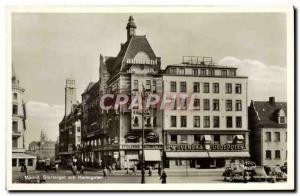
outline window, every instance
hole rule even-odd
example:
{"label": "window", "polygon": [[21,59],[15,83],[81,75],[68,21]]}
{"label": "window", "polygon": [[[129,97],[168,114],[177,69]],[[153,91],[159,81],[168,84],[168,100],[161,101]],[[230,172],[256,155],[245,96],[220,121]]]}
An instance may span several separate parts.
{"label": "window", "polygon": [[237,128],[241,128],[242,126],[242,117],[241,116],[237,116],[236,119],[236,126]]}
{"label": "window", "polygon": [[181,127],[187,127],[187,117],[185,116],[181,116]]}
{"label": "window", "polygon": [[154,79],[153,83],[153,87],[152,85],[153,91],[156,91],[156,81]]}
{"label": "window", "polygon": [[209,93],[209,83],[204,83],[204,86],[203,93]]}
{"label": "window", "polygon": [[139,121],[137,116],[135,116],[134,119],[133,126],[139,126]]}
{"label": "window", "polygon": [[226,111],[232,111],[232,100],[226,100]]}
{"label": "window", "polygon": [[77,127],[77,132],[80,132],[81,131],[81,127]]}
{"label": "window", "polygon": [[233,141],[233,135],[227,135],[227,143],[232,143]]}
{"label": "window", "polygon": [[155,117],[153,117],[153,126],[156,127],[157,125],[157,118]]}
{"label": "window", "polygon": [[187,98],[180,98],[179,103],[179,107],[182,111],[183,110],[187,109]]}
{"label": "window", "polygon": [[226,83],[225,88],[226,88],[225,91],[227,94],[231,94],[232,92],[232,84],[230,83]]}
{"label": "window", "polygon": [[280,124],[285,124],[286,122],[286,117],[282,116],[283,117],[279,117],[279,120]]}
{"label": "window", "polygon": [[219,111],[219,99],[214,99],[213,102],[213,111]]}
{"label": "window", "polygon": [[13,105],[13,109],[12,113],[14,114],[18,114],[18,105]]}
{"label": "window", "polygon": [[208,73],[209,73],[209,76],[214,76],[215,74],[215,70],[214,69],[210,69]]}
{"label": "window", "polygon": [[201,135],[194,135],[194,144],[198,144],[201,143]]}
{"label": "window", "polygon": [[192,69],[192,74],[194,75],[198,75],[198,69]]}
{"label": "window", "polygon": [[181,143],[187,143],[187,135],[181,135],[180,139],[181,137],[180,142]]}
{"label": "window", "polygon": [[18,148],[18,139],[14,138],[16,139],[13,139],[12,144],[13,149],[14,148]]}
{"label": "window", "polygon": [[177,135],[170,135],[171,137],[171,144],[176,144],[177,142]]}
{"label": "window", "polygon": [[232,117],[231,116],[227,116],[226,119],[226,127],[228,128],[232,128]]}
{"label": "window", "polygon": [[229,76],[235,76],[235,70],[229,70]]}
{"label": "window", "polygon": [[275,132],[275,142],[279,142],[280,140],[280,132]]}
{"label": "window", "polygon": [[237,94],[241,94],[242,92],[242,88],[241,84],[236,84],[235,87],[235,93]]}
{"label": "window", "polygon": [[206,69],[200,69],[200,75],[202,75],[202,76],[206,75]]}
{"label": "window", "polygon": [[151,90],[151,80],[146,80],[146,90],[149,91]]}
{"label": "window", "polygon": [[28,166],[33,166],[33,159],[28,159]]}
{"label": "window", "polygon": [[177,120],[176,116],[171,116],[171,127],[176,127],[177,125]]}
{"label": "window", "polygon": [[138,92],[138,80],[134,80],[134,83],[133,90],[137,90]]}
{"label": "window", "polygon": [[13,132],[18,132],[18,122],[17,121],[13,121],[12,128],[13,128]]}
{"label": "window", "polygon": [[209,99],[204,99],[203,102],[204,100],[204,105],[203,103],[204,107],[203,105],[204,109],[205,110],[210,110],[210,106]]}
{"label": "window", "polygon": [[235,105],[236,112],[237,111],[242,111],[242,101],[240,100],[236,100]]}
{"label": "window", "polygon": [[215,128],[219,128],[220,126],[220,120],[219,116],[214,116],[213,119],[213,127]]}
{"label": "window", "polygon": [[195,82],[194,81],[193,90],[195,93],[199,93],[200,91],[200,83],[199,82]]}
{"label": "window", "polygon": [[214,135],[214,144],[220,144],[220,135]]}
{"label": "window", "polygon": [[25,159],[19,159],[19,164],[18,165],[20,166],[25,165]]}
{"label": "window", "polygon": [[200,99],[194,99],[194,110],[200,110]]}
{"label": "window", "polygon": [[271,151],[269,150],[264,151],[266,152],[266,159],[272,159]]}
{"label": "window", "polygon": [[200,127],[200,116],[194,116],[194,127]]}
{"label": "window", "polygon": [[179,68],[179,73],[180,75],[184,75],[185,73],[185,69],[183,68]]}
{"label": "window", "polygon": [[17,100],[17,96],[18,98],[17,93],[13,93],[13,99],[16,100]]}
{"label": "window", "polygon": [[180,82],[180,92],[186,92],[186,82]]}
{"label": "window", "polygon": [[219,93],[219,83],[213,83],[213,93]]}
{"label": "window", "polygon": [[176,74],[177,73],[177,69],[175,68],[170,68],[170,74]]}
{"label": "window", "polygon": [[205,128],[209,128],[210,126],[210,117],[208,116],[204,116],[204,126]]}
{"label": "window", "polygon": [[276,159],[280,159],[281,158],[280,151],[281,150],[275,150],[275,157]]}
{"label": "window", "polygon": [[227,76],[227,70],[221,70],[221,76]]}
{"label": "window", "polygon": [[170,83],[170,91],[172,92],[176,92],[177,88],[176,90],[176,82],[172,81]]}
{"label": "window", "polygon": [[265,141],[267,142],[271,142],[271,132],[265,132],[265,138],[266,136]]}
{"label": "window", "polygon": [[12,160],[12,167],[16,167],[17,165],[17,160],[18,159],[14,158]]}

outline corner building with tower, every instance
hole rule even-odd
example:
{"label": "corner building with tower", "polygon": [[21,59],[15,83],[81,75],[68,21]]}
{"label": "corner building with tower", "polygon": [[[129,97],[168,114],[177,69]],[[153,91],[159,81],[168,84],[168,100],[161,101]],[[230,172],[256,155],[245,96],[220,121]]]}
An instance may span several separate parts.
{"label": "corner building with tower", "polygon": [[[131,15],[126,27],[127,33],[127,41],[121,44],[120,52],[114,57],[100,55],[99,80],[94,83],[90,83],[82,94],[82,131],[81,146],[82,150],[80,158],[88,165],[94,166],[112,164],[121,169],[130,168],[136,165],[139,169],[144,158],[145,166],[160,167],[197,167],[201,168],[222,167],[227,163],[236,162],[243,162],[249,158],[249,137],[247,113],[247,77],[238,76],[234,67],[221,66],[214,64],[211,58],[201,57],[184,57],[181,63],[167,66],[165,70],[161,68],[161,58],[156,56],[145,35],[136,35],[136,25]],[[176,107],[172,109],[162,109],[157,106],[153,106],[146,110],[141,110],[135,107],[128,109],[128,105],[115,107],[107,110],[100,107],[100,99],[107,94],[121,94],[131,96],[143,94],[145,99],[151,94],[176,94],[195,94],[194,110],[190,111],[185,105],[189,100],[183,101],[176,99]],[[144,146],[142,140],[144,134]]]}

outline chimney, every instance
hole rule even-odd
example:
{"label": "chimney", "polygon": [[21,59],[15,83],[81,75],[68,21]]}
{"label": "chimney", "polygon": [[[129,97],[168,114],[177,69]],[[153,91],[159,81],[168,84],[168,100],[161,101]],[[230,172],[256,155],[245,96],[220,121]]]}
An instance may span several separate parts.
{"label": "chimney", "polygon": [[270,105],[275,106],[275,97],[269,97],[269,101]]}

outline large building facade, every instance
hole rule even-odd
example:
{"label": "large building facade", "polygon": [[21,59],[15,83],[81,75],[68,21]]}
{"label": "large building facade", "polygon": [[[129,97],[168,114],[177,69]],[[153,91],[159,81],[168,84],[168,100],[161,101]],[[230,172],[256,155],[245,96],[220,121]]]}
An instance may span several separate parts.
{"label": "large building facade", "polygon": [[[100,55],[99,80],[95,83],[90,83],[82,95],[83,115],[82,145],[83,149],[82,157],[85,162],[98,165],[115,164],[122,169],[135,165],[140,166],[144,156],[145,165],[172,167],[197,167],[201,168],[214,167],[222,167],[227,163],[242,163],[249,158],[249,136],[247,110],[247,77],[237,75],[236,68],[216,65],[212,62],[212,58],[198,57],[185,57],[179,65],[169,65],[165,70],[161,69],[161,60],[155,54],[146,37],[136,35],[136,24],[131,16],[126,26],[127,34],[127,41],[122,43],[118,55],[114,57]],[[154,105],[145,110],[134,106],[128,109],[128,105],[116,105],[108,109],[100,107],[101,100],[108,95],[127,95],[131,98],[139,96],[146,100],[151,94],[176,98],[175,108],[164,108]],[[196,96],[193,110],[189,110],[186,106],[181,107],[181,99],[177,97],[185,94],[188,98],[192,94]],[[117,98],[111,96],[111,102],[115,102]],[[144,152],[142,147],[144,141]]]}
{"label": "large building facade", "polygon": [[287,149],[287,102],[276,102],[274,97],[270,97],[268,101],[251,101],[249,108],[249,129],[251,129],[251,143],[250,147],[251,151],[251,157],[254,162],[259,165],[266,166],[270,166],[283,165],[287,163],[287,158],[288,154]]}
{"label": "large building facade", "polygon": [[[224,66],[220,66],[213,64],[212,59],[207,57],[184,57],[181,64],[168,66],[163,73],[164,93],[170,96],[176,96],[175,107],[164,112],[163,119],[163,128],[166,140],[165,142],[166,162],[168,167],[194,167],[198,168],[215,167],[221,167],[232,162],[241,163],[249,158],[249,136],[247,114],[247,77],[236,76],[236,68]],[[194,96],[192,100],[191,94]]]}
{"label": "large building facade", "polygon": [[35,169],[36,163],[36,157],[25,153],[25,138],[24,136],[26,128],[26,109],[25,104],[23,100],[23,95],[25,91],[25,89],[21,87],[20,83],[17,77],[13,66],[12,68],[12,167],[13,171],[20,171],[22,166],[25,165],[28,169],[29,170]]}

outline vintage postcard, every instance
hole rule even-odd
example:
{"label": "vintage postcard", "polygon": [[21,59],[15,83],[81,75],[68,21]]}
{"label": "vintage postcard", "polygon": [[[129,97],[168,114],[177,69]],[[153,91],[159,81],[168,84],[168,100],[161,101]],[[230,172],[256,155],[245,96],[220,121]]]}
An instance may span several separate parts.
{"label": "vintage postcard", "polygon": [[7,190],[132,190],[284,190],[294,190],[294,20],[294,7],[97,7],[6,7],[7,95],[6,164]]}

